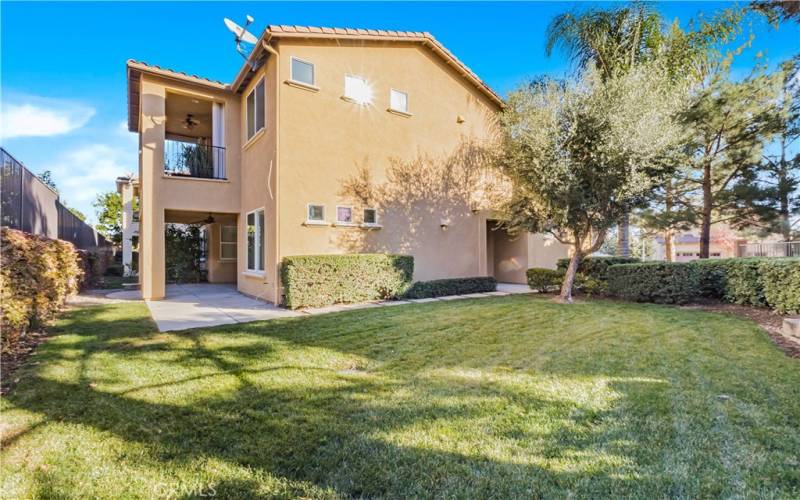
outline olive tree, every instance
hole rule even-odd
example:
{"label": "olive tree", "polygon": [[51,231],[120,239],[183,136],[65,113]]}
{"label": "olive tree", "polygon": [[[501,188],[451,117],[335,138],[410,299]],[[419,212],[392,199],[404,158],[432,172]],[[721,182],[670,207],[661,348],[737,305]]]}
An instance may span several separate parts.
{"label": "olive tree", "polygon": [[675,161],[669,157],[678,151],[682,140],[680,127],[674,114],[683,107],[685,92],[658,66],[651,63],[612,78],[602,78],[598,71],[591,68],[576,80],[565,81],[539,80],[525,85],[510,94],[507,108],[501,118],[503,141],[498,163],[500,170],[511,182],[512,192],[505,206],[507,228],[512,231],[549,232],[560,242],[571,247],[571,258],[561,289],[560,300],[571,302],[575,274],[581,259],[599,249],[610,227],[631,210],[645,205],[652,191],[670,174]]}

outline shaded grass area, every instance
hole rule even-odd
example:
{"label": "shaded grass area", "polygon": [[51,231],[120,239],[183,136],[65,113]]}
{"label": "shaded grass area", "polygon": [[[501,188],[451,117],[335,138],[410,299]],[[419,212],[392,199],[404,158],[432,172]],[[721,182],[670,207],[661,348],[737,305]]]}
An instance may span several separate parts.
{"label": "shaded grass area", "polygon": [[286,497],[567,497],[762,496],[796,498],[800,490],[800,363],[783,355],[753,323],[731,317],[667,307],[598,301],[562,306],[538,297],[517,296],[388,307],[166,334],[157,334],[144,305],[132,302],[72,310],[59,321],[53,336],[18,374],[23,380],[2,403],[3,450],[0,477],[3,496],[140,497],[159,496]]}

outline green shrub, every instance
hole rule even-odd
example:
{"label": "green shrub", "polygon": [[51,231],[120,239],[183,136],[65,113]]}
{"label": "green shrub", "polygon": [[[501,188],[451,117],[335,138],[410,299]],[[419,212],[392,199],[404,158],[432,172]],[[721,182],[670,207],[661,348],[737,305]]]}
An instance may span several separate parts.
{"label": "green shrub", "polygon": [[[590,285],[592,293],[607,293],[608,275],[608,269],[614,265],[637,263],[641,261],[637,258],[631,257],[624,257],[610,256],[608,257],[585,257],[579,264],[577,271],[584,278],[577,279],[576,287],[580,289],[580,280]],[[565,273],[570,261],[569,257],[557,260],[557,267],[561,272]]]}
{"label": "green shrub", "polygon": [[377,254],[351,254],[347,255],[317,255],[284,257],[281,266],[281,280],[284,295],[283,302],[288,308],[319,307],[340,303],[350,303],[398,297],[405,293],[411,284],[413,273],[413,257],[405,255]]}
{"label": "green shrub", "polygon": [[688,303],[696,297],[700,287],[699,276],[696,268],[685,263],[655,262],[616,265],[608,268],[608,287],[610,294],[630,301],[678,304]]}
{"label": "green shrub", "polygon": [[780,313],[800,313],[800,258],[776,258],[763,260],[758,264],[759,275],[762,285],[764,299],[770,307]]}
{"label": "green shrub", "polygon": [[2,306],[2,349],[6,352],[13,349],[20,336],[31,328],[37,328],[54,317],[63,305],[68,296],[77,292],[82,273],[74,246],[68,242],[25,233],[17,230],[2,228],[0,235],[0,302]]}
{"label": "green shrub", "polygon": [[740,258],[738,259],[730,259],[725,265],[725,294],[724,299],[729,302],[746,305],[759,306],[765,306],[767,303],[764,296],[763,285],[760,275],[759,267],[761,262],[769,259],[761,258]]}
{"label": "green shrub", "polygon": [[726,294],[728,266],[738,259],[700,259],[686,263],[698,273],[699,284],[698,297],[724,299]]}
{"label": "green shrub", "polygon": [[496,280],[492,277],[469,277],[467,278],[454,278],[415,282],[409,290],[404,294],[404,298],[414,299],[438,297],[443,296],[490,292],[496,290]]}
{"label": "green shrub", "polygon": [[546,293],[558,289],[563,281],[565,271],[560,269],[555,270],[546,268],[531,268],[526,271],[527,282],[530,288],[541,293]]}

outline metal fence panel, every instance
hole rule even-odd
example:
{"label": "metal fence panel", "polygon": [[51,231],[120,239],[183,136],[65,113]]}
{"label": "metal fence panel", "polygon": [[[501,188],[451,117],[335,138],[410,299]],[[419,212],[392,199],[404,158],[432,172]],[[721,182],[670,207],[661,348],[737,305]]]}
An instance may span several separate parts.
{"label": "metal fence panel", "polygon": [[0,180],[0,219],[2,226],[72,242],[77,248],[86,250],[109,249],[113,245],[92,227],[81,220],[59,201],[58,195],[6,151],[0,147],[0,157],[2,161],[2,176]]}

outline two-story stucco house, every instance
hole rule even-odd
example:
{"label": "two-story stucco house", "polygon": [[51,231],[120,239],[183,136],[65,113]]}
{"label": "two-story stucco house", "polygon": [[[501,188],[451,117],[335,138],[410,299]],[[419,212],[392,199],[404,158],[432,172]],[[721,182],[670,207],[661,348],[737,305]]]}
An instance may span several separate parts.
{"label": "two-story stucco house", "polygon": [[[552,267],[567,250],[539,234],[513,237],[496,228],[490,211],[439,195],[437,181],[408,173],[415,166],[425,174],[425,161],[447,156],[466,141],[485,140],[492,134],[495,116],[504,107],[501,98],[428,33],[274,26],[265,29],[249,58],[231,83],[222,83],[134,61],[127,62],[129,129],[139,134],[139,276],[144,299],[165,297],[165,223],[207,223],[209,239],[207,265],[209,282],[234,282],[240,292],[272,302],[280,302],[279,264],[284,256],[333,253],[388,252],[412,254],[415,258],[415,280],[490,275],[502,281],[523,283],[526,267]],[[353,181],[367,176],[380,196]]]}

